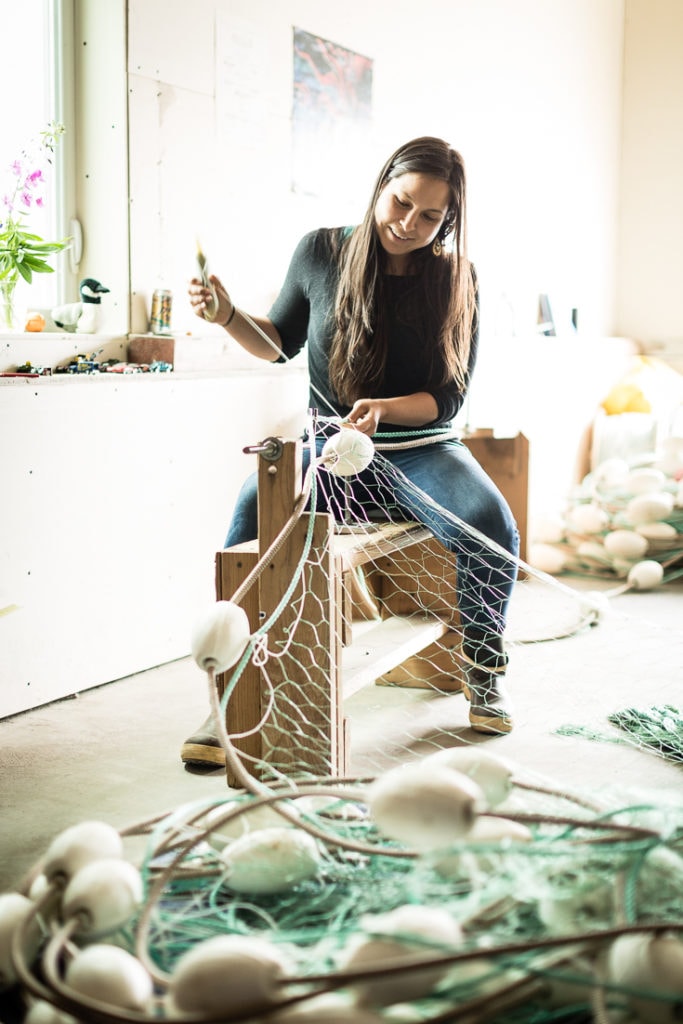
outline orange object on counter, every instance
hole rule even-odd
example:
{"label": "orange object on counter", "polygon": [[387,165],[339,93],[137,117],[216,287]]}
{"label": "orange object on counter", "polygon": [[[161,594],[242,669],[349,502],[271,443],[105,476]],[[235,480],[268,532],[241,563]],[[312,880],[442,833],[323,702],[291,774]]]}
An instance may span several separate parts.
{"label": "orange object on counter", "polygon": [[37,312],[29,312],[27,315],[27,319],[25,325],[25,331],[30,332],[41,332],[44,330],[46,323],[45,317],[41,314]]}

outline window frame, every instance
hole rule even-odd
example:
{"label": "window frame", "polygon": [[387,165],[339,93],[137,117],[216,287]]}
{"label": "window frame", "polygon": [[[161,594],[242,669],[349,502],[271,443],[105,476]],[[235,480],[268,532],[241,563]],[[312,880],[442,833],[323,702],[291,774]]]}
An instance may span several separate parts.
{"label": "window frame", "polygon": [[[54,110],[54,120],[65,125],[65,132],[55,153],[55,185],[54,190],[55,208],[54,225],[57,238],[80,236],[80,228],[76,220],[76,116],[75,93],[75,23],[74,0],[46,0],[49,12],[48,23],[48,87],[51,92],[51,102],[46,105]],[[76,293],[80,247],[72,242],[71,247],[59,255],[55,262],[57,298],[57,304],[67,301]]]}
{"label": "window frame", "polygon": [[[13,213],[29,231],[48,241],[73,237],[76,205],[76,171],[75,36],[74,32],[76,0],[34,0],[24,14],[30,18],[34,34],[31,56],[20,46],[8,54],[1,83],[7,94],[17,89],[19,100],[24,89],[25,103],[16,103],[12,110],[0,159],[0,187],[2,194],[11,197],[17,182],[11,167],[15,160],[48,173],[30,205],[15,202]],[[78,268],[74,262],[74,253],[70,247],[51,256],[49,262],[55,273],[35,275],[31,286],[19,278],[16,295],[18,309],[27,306],[48,314],[55,306],[76,297]],[[40,135],[51,122],[64,124],[65,131],[46,163],[47,154],[39,147]],[[5,206],[0,209],[0,223],[4,220]],[[26,60],[31,61],[27,78]]]}

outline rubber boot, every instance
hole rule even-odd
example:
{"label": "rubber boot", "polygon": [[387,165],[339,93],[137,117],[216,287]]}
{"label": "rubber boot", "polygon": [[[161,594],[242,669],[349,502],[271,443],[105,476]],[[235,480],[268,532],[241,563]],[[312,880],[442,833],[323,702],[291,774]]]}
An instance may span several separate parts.
{"label": "rubber boot", "polygon": [[181,750],[181,759],[188,771],[199,773],[218,770],[226,766],[225,753],[218,738],[214,717],[211,713],[206,720],[198,730],[183,743]]}
{"label": "rubber boot", "polygon": [[465,667],[465,683],[462,690],[470,702],[469,719],[472,729],[478,732],[488,734],[507,734],[513,729],[512,704],[504,682],[508,659],[504,651],[502,637],[475,638],[474,642],[465,637],[461,654]]}

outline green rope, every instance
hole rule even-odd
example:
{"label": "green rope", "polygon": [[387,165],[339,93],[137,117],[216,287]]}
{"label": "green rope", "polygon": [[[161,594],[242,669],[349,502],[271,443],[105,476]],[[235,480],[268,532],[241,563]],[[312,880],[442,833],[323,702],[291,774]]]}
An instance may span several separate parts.
{"label": "green rope", "polygon": [[629,742],[623,737],[598,732],[587,726],[575,725],[564,725],[554,730],[556,735],[572,737],[578,737],[593,741],[604,742],[623,745],[629,745]]}
{"label": "green rope", "polygon": [[391,432],[376,432],[373,436],[373,440],[377,441],[390,440],[400,438],[415,438],[427,436],[435,436],[441,434],[453,435],[453,427],[438,427],[436,428],[420,428],[415,430],[411,430]]}
{"label": "green rope", "polygon": [[674,761],[683,762],[683,716],[680,710],[671,705],[664,705],[643,709],[629,708],[607,716],[610,723],[627,732],[640,748],[646,748]]}
{"label": "green rope", "polygon": [[651,751],[676,762],[683,762],[683,712],[671,705],[664,705],[647,709],[628,708],[608,715],[608,722],[627,733],[628,737],[603,733],[593,730],[590,726],[574,725],[561,726],[554,731],[556,735],[584,738],[593,741],[604,742],[622,745],[635,745],[640,749]]}

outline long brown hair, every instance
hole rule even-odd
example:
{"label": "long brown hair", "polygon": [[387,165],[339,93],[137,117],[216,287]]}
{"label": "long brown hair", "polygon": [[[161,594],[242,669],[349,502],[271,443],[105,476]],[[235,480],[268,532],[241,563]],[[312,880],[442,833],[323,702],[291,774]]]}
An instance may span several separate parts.
{"label": "long brown hair", "polygon": [[[452,381],[465,388],[475,312],[475,290],[472,270],[466,256],[465,168],[461,155],[440,138],[420,137],[402,146],[390,157],[379,174],[363,221],[340,246],[340,275],[335,308],[335,330],[329,358],[330,383],[341,401],[350,404],[361,397],[371,397],[370,391],[382,381],[387,357],[388,339],[380,319],[384,301],[383,274],[386,258],[375,228],[374,212],[379,195],[388,181],[407,173],[420,173],[448,182],[451,194],[448,209],[437,236],[443,247],[440,255],[434,255],[431,245],[415,251],[411,261],[411,277],[418,291],[420,317],[416,327],[423,330],[426,343],[434,348],[431,386],[438,386]],[[453,238],[447,249],[442,245],[452,233]]]}

